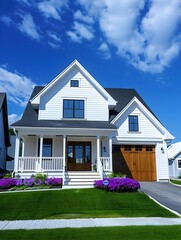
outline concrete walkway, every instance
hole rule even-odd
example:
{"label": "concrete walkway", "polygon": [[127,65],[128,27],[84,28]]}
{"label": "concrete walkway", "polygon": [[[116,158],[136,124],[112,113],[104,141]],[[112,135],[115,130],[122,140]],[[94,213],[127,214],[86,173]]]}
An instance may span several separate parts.
{"label": "concrete walkway", "polygon": [[9,230],[24,229],[28,230],[33,229],[43,229],[64,228],[72,228],[93,227],[98,227],[119,226],[143,226],[150,225],[154,226],[169,225],[181,225],[181,218],[163,218],[158,217],[154,218],[105,218],[83,219],[61,219],[55,220],[57,219],[51,220],[28,220],[6,221],[0,221],[0,230]]}

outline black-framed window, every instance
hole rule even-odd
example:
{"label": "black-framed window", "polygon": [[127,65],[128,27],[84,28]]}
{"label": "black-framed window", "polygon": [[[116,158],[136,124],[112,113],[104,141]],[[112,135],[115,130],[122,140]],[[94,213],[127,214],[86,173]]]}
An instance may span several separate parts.
{"label": "black-framed window", "polygon": [[70,82],[70,86],[73,87],[79,87],[79,81],[77,80],[71,80]]}
{"label": "black-framed window", "polygon": [[178,159],[178,169],[181,169],[181,159]]}
{"label": "black-framed window", "polygon": [[[44,138],[43,140],[42,153],[42,157],[52,157],[52,139],[48,138]],[[40,147],[40,139],[38,139],[38,155],[39,157]]]}
{"label": "black-framed window", "polygon": [[63,118],[74,118],[83,119],[84,117],[84,100],[76,100],[64,99],[63,102]]}
{"label": "black-framed window", "polygon": [[134,131],[135,132],[139,131],[138,120],[138,116],[136,115],[129,115],[129,131]]}

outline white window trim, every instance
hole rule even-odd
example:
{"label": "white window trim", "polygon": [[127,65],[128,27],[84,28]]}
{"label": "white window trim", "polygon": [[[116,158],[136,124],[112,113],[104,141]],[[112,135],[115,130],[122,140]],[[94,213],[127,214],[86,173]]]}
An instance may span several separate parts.
{"label": "white window trim", "polygon": [[180,171],[181,168],[179,168],[178,161],[181,161],[181,158],[177,158],[177,169],[179,169]]}
{"label": "white window trim", "polygon": [[[70,82],[69,87],[72,88],[80,88],[80,83],[81,83],[80,79],[71,79]],[[71,81],[78,81],[78,87],[72,87],[71,85]]]}
{"label": "white window trim", "polygon": [[[62,97],[62,108],[61,115],[62,113],[61,118],[63,120],[81,120],[79,121],[83,120],[86,120],[87,118],[87,98],[73,97]],[[65,100],[83,100],[84,102],[84,118],[63,118],[63,101]]]}

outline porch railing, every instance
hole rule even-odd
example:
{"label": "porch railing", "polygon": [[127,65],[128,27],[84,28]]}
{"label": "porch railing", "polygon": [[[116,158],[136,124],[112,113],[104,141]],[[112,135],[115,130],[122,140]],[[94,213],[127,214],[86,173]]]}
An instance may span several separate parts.
{"label": "porch railing", "polygon": [[101,161],[103,167],[103,171],[106,172],[113,171],[111,169],[110,158],[108,157],[100,157],[100,161]]}
{"label": "porch railing", "polygon": [[42,160],[42,170],[47,171],[63,171],[63,157],[59,158],[61,157],[43,157]]}
{"label": "porch railing", "polygon": [[63,171],[63,157],[43,157],[41,160],[40,157],[19,157],[18,162],[18,171],[22,171],[20,172],[27,171],[37,172],[50,171]]}

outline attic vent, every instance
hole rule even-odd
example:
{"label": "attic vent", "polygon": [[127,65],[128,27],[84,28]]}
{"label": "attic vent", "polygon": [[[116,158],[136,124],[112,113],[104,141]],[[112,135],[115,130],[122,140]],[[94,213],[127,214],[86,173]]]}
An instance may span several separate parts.
{"label": "attic vent", "polygon": [[71,80],[70,82],[70,86],[73,87],[79,87],[79,81],[77,80]]}

